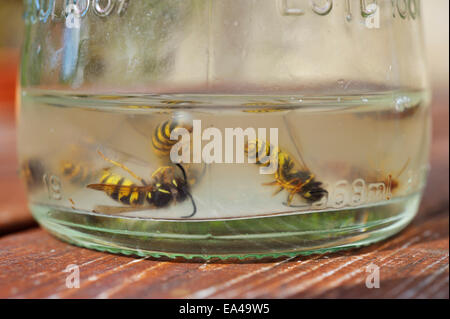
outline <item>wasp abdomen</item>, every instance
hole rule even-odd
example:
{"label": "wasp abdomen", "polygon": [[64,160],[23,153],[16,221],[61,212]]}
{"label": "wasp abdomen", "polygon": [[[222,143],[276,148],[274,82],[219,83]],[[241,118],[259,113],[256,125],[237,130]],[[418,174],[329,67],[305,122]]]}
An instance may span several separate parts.
{"label": "wasp abdomen", "polygon": [[179,141],[170,139],[171,132],[179,128],[187,129],[188,133],[192,131],[192,126],[185,123],[174,120],[169,120],[162,123],[157,126],[154,133],[152,137],[152,145],[155,152],[160,156],[164,156],[169,155],[172,147],[174,145]]}
{"label": "wasp abdomen", "polygon": [[89,181],[93,179],[93,175],[94,175],[90,169],[88,167],[81,164],[75,164],[71,162],[67,161],[63,161],[61,164],[61,171],[63,176],[68,179],[71,183],[75,184],[82,183],[80,184],[86,183]]}
{"label": "wasp abdomen", "polygon": [[42,179],[45,172],[45,168],[41,161],[37,159],[32,159],[28,160],[25,160],[22,164],[19,172],[20,176],[24,179],[27,186],[30,189],[42,183]]}
{"label": "wasp abdomen", "polygon": [[100,181],[102,184],[106,184],[115,186],[110,190],[106,190],[107,195],[113,199],[121,202],[128,205],[142,205],[148,193],[142,191],[137,187],[125,188],[120,186],[136,186],[132,181],[123,177],[119,175],[106,172],[102,177]]}

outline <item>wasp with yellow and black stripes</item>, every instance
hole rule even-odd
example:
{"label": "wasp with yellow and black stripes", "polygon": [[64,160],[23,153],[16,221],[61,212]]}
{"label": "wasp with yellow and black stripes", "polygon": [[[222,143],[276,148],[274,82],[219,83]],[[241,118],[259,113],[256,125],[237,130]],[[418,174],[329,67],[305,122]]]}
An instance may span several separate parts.
{"label": "wasp with yellow and black stripes", "polygon": [[[192,197],[184,168],[179,164],[172,166],[164,166],[160,167],[152,174],[150,183],[141,178],[124,165],[108,158],[98,151],[99,155],[106,161],[121,168],[139,181],[143,185],[138,185],[133,181],[118,174],[112,173],[109,169],[105,170],[100,179],[100,183],[86,185],[90,189],[106,192],[105,193],[114,200],[133,207],[142,206],[146,205],[150,207],[157,208],[165,207],[173,203],[181,202],[189,198],[193,205],[193,212],[187,216],[181,216],[184,218],[190,218],[196,214],[196,206]],[[178,175],[176,170],[179,170]]]}
{"label": "wasp with yellow and black stripes", "polygon": [[[163,122],[156,127],[152,136],[152,148],[159,158],[168,161],[170,155],[171,149],[175,144],[180,142],[181,136],[183,132],[180,130],[185,130],[185,133],[192,133],[193,129],[192,118],[185,112],[176,112],[172,117],[172,118]],[[182,165],[187,175],[189,185],[197,184],[205,173],[206,169],[205,162],[199,165],[197,164],[188,163]],[[179,133],[180,138],[176,140],[171,140],[170,136],[172,132]],[[191,145],[183,145],[188,147]]]}
{"label": "wasp with yellow and black stripes", "polygon": [[[316,180],[314,174],[309,171],[304,164],[298,167],[290,155],[284,151],[261,140],[254,140],[248,142],[244,148],[249,158],[255,160],[256,164],[267,166],[272,162],[278,163],[275,174],[275,181],[263,185],[271,185],[279,187],[274,195],[284,190],[288,192],[287,204],[290,206],[296,193],[309,203],[312,203],[321,200],[328,192],[322,186],[322,182]],[[276,161],[270,161],[274,156],[278,157]]]}
{"label": "wasp with yellow and black stripes", "polygon": [[61,160],[59,168],[62,176],[71,183],[77,185],[81,184],[85,184],[93,180],[98,176],[98,172],[92,168],[86,163],[76,163],[72,161],[68,160]]}
{"label": "wasp with yellow and black stripes", "polygon": [[160,123],[155,129],[151,138],[151,148],[165,164],[154,171],[149,182],[138,176],[123,164],[108,158],[99,151],[97,152],[104,160],[125,171],[134,178],[139,181],[140,185],[121,175],[113,173],[109,169],[105,170],[98,184],[88,184],[88,188],[104,192],[113,199],[125,205],[133,207],[146,205],[150,207],[158,208],[165,207],[173,203],[181,202],[187,199],[191,200],[193,207],[193,212],[187,216],[183,216],[183,218],[189,218],[196,214],[196,205],[190,192],[190,188],[198,179],[198,174],[194,169],[189,166],[186,168],[179,164],[173,164],[169,162],[169,157],[171,149],[180,140],[171,140],[170,137],[173,131],[184,130],[190,134],[193,128],[191,119],[187,114],[181,112],[175,114],[172,118]]}
{"label": "wasp with yellow and black stripes", "polygon": [[183,118],[179,117],[173,117],[173,118],[161,123],[156,127],[151,140],[153,149],[156,154],[160,157],[165,157],[169,155],[172,147],[177,143],[178,143],[181,138],[172,140],[170,137],[173,132],[177,132],[177,130],[185,130],[189,133],[191,133],[193,129],[192,124],[188,121]]}
{"label": "wasp with yellow and black stripes", "polygon": [[42,183],[45,170],[44,163],[43,165],[42,161],[36,158],[31,158],[22,161],[20,167],[19,172],[19,176],[25,181],[26,185],[29,190],[33,189]]}

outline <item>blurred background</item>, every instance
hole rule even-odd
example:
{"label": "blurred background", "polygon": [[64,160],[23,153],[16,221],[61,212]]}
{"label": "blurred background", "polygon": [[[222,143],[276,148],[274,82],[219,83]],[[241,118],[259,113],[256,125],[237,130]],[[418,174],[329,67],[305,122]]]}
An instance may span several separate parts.
{"label": "blurred background", "polygon": [[5,117],[9,117],[13,114],[16,80],[19,61],[21,43],[23,30],[22,21],[22,0],[0,0],[0,116]]}

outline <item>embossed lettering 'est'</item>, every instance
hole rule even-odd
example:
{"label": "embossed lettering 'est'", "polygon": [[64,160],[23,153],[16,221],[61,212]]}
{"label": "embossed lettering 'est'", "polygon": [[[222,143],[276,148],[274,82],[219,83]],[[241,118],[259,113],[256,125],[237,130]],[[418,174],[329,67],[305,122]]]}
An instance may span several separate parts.
{"label": "embossed lettering 'est'", "polygon": [[130,0],[26,0],[26,10],[24,16],[26,22],[36,23],[38,22],[45,23],[49,21],[55,21],[55,22],[67,20],[68,18],[73,19],[80,19],[86,16],[88,12],[92,12],[99,17],[107,17],[116,14],[119,16],[123,16],[127,9]]}

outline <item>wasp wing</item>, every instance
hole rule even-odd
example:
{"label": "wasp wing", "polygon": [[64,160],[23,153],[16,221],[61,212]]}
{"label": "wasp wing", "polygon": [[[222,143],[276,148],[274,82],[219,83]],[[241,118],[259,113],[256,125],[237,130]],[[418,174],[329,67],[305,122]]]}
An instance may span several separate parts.
{"label": "wasp wing", "polygon": [[153,190],[155,188],[151,185],[141,186],[133,185],[129,185],[129,186],[125,185],[103,184],[90,184],[86,186],[87,188],[106,192],[108,193],[112,193],[117,191],[122,192],[126,191],[129,192],[148,192]]}
{"label": "wasp wing", "polygon": [[114,206],[100,205],[96,205],[92,211],[93,213],[111,215],[116,215],[129,213],[138,212],[154,209],[155,207],[150,206],[144,207]]}

